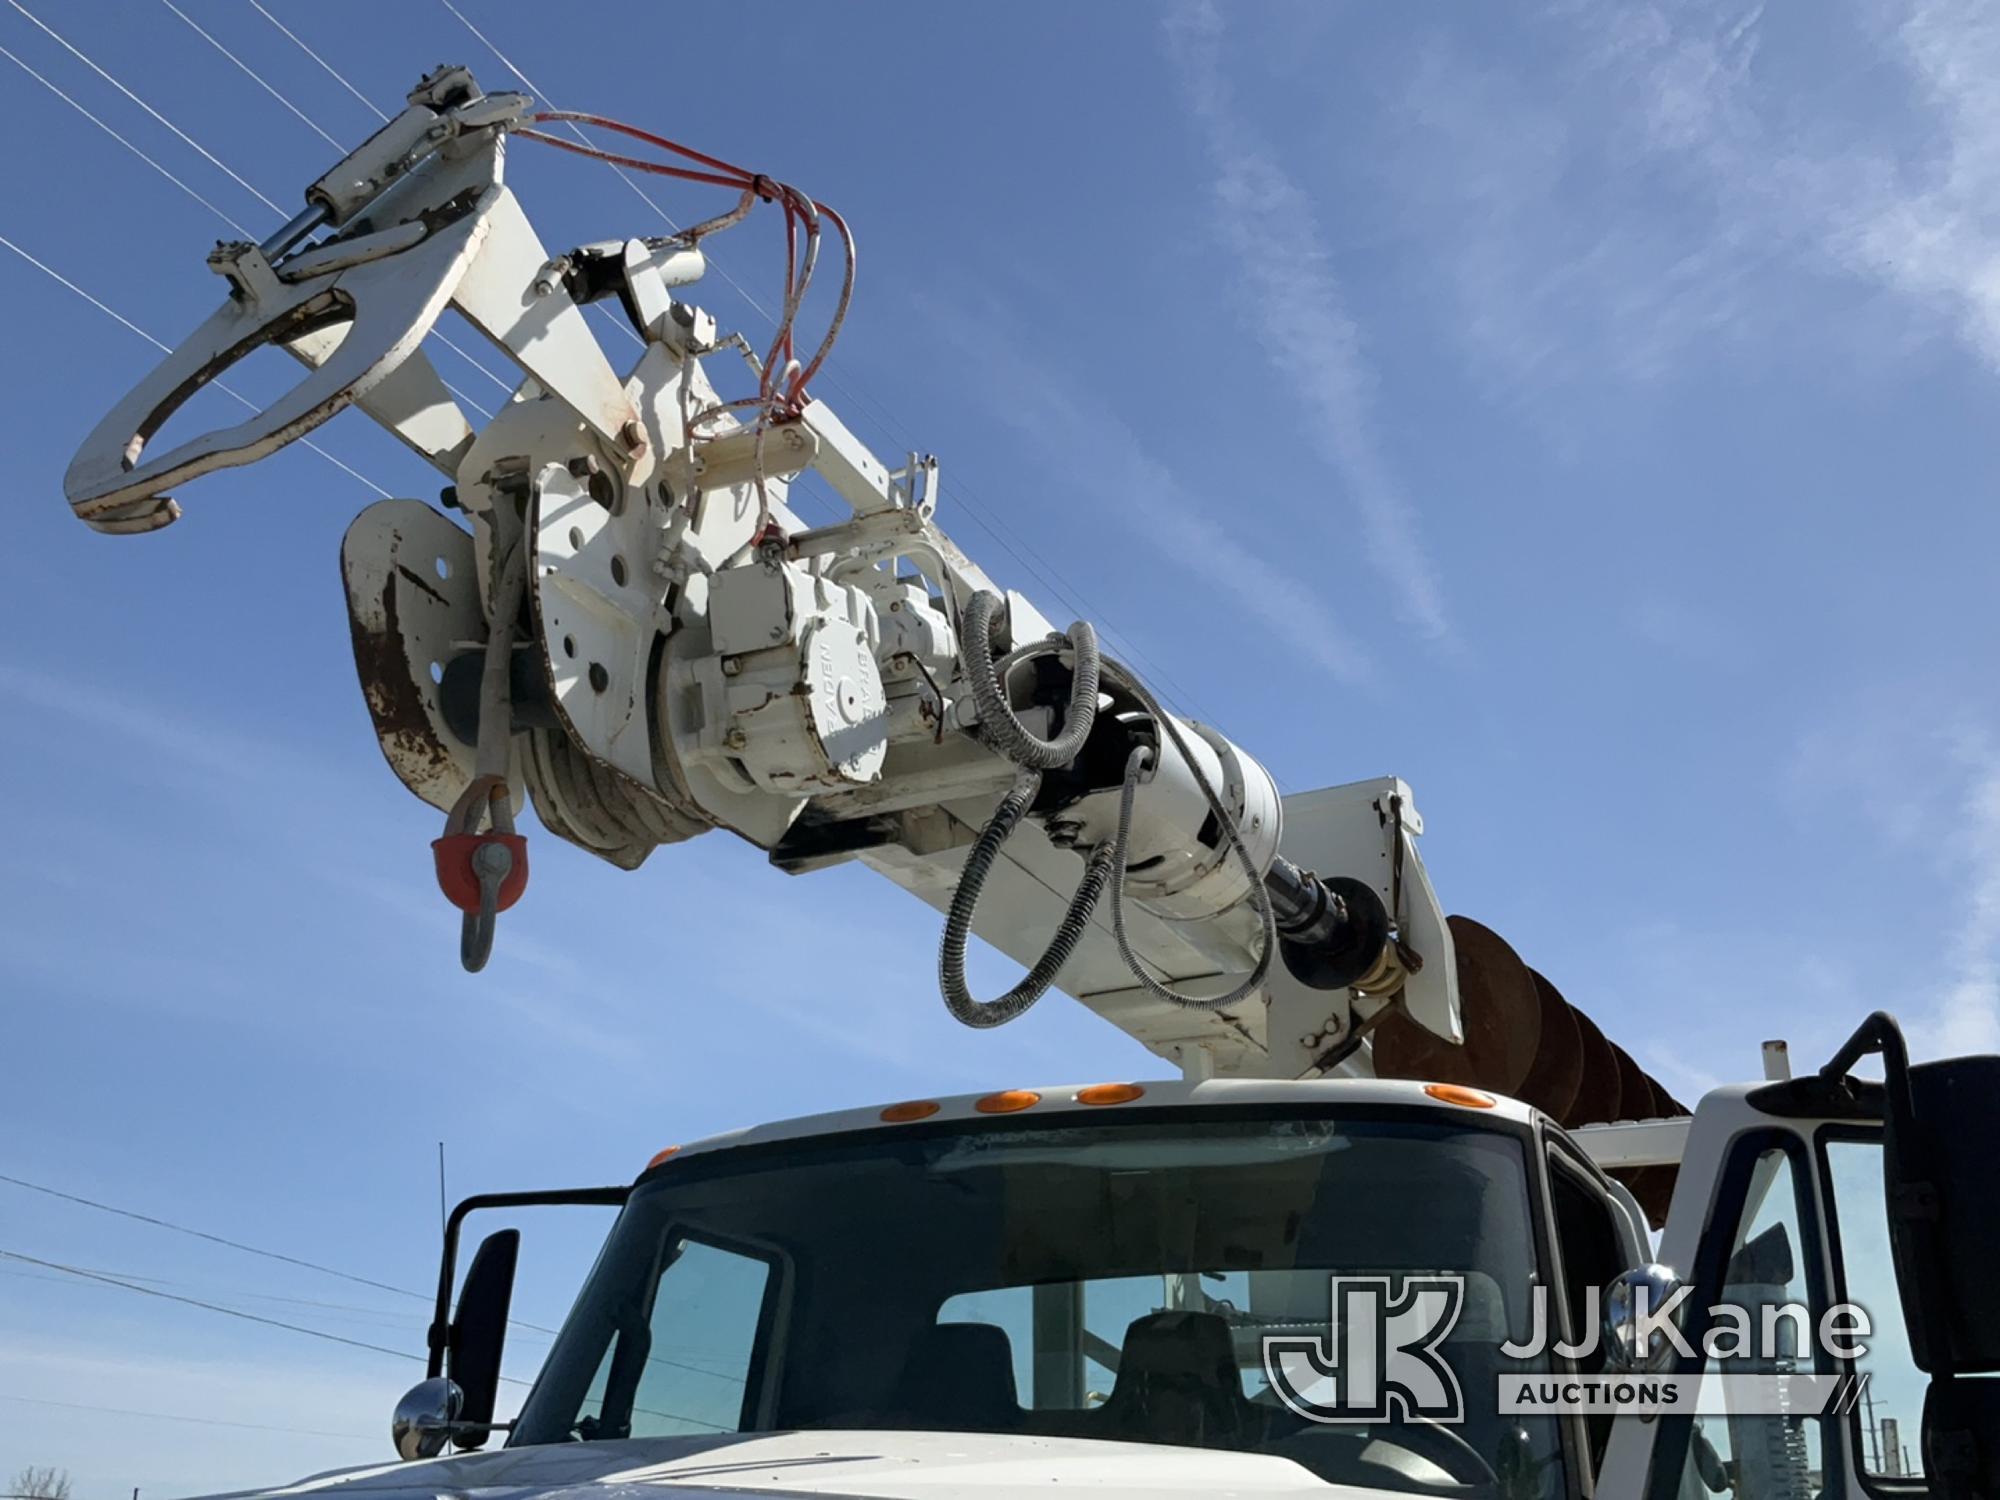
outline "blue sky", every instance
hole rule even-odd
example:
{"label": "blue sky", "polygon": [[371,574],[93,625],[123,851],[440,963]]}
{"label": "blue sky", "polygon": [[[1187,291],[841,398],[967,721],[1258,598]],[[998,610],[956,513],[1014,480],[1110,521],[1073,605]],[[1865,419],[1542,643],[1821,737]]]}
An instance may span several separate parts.
{"label": "blue sky", "polygon": [[[1296,791],[1393,772],[1417,789],[1429,866],[1446,905],[1490,923],[1683,1095],[1755,1070],[1757,1041],[1781,1033],[1812,1058],[1879,1004],[1900,1010],[1926,1050],[2000,1045],[2000,716],[1995,707],[1991,405],[2000,393],[2000,20],[1976,4],[1407,6],[781,7],[753,29],[716,10],[598,6],[592,31],[498,0],[471,13],[557,104],[620,115],[809,186],[857,227],[863,281],[828,399],[888,454],[916,444],[944,458],[944,524],[990,569],[1062,617],[1082,607]],[[75,442],[156,357],[135,334],[4,252],[9,297],[0,435],[13,499],[0,569],[0,988],[7,1018],[0,1171],[411,1288],[432,1276],[439,1138],[455,1192],[626,1179],[662,1144],[768,1117],[954,1089],[1159,1071],[1131,1045],[1060,998],[993,1035],[956,1028],[931,991],[935,916],[858,869],[789,882],[720,834],[620,874],[545,836],[491,972],[468,980],[427,868],[435,818],[382,770],[352,678],[336,563],[339,534],[373,492],[305,448],[187,487],[183,522],[150,538],[101,538],[68,516],[60,481]],[[183,1493],[386,1456],[386,1417],[413,1364],[0,1261],[0,1465],[68,1464],[86,1497]],[[221,295],[202,258],[224,223],[2,57],[15,143],[0,171],[0,235],[170,343]],[[21,2],[287,212],[334,155],[323,139],[158,0]],[[0,1185],[0,1247],[396,1347],[418,1347],[421,1305]],[[506,70],[437,0],[331,7],[265,0],[274,15],[384,108],[438,59],[466,60],[495,88]],[[2,45],[229,216],[260,232],[281,217],[8,6]],[[181,0],[184,12],[333,137],[358,142],[374,116],[247,0]],[[509,174],[551,246],[657,230],[655,212],[606,170],[519,144]],[[390,492],[430,497],[436,478],[355,415],[318,435],[327,452]],[[532,1242],[521,1315],[552,1323],[590,1239],[573,1223]],[[717,250],[735,280],[765,297],[777,273],[772,226],[752,221]],[[720,281],[703,289],[725,326],[765,325]],[[715,201],[672,186],[656,196],[683,221]],[[442,350],[439,368],[476,397],[485,377]]]}

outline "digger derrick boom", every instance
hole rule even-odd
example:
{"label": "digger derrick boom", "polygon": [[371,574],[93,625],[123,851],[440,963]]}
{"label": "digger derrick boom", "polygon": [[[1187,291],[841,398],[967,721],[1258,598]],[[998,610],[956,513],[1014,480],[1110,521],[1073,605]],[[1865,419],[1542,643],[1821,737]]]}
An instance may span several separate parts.
{"label": "digger derrick boom", "polygon": [[[209,261],[230,287],[225,303],[104,418],[71,463],[65,489],[78,517],[108,534],[154,531],[181,516],[168,492],[211,470],[254,462],[356,405],[449,479],[446,510],[405,498],[372,505],[350,526],[341,551],[357,669],[383,755],[404,785],[447,817],[435,846],[441,887],[463,911],[466,966],[485,964],[500,913],[523,894],[528,855],[513,818],[529,803],[547,830],[627,870],[663,845],[726,828],[795,874],[854,858],[948,914],[940,982],[953,1013],[974,1026],[1011,1019],[1054,983],[1191,1076],[1306,1078],[1342,1073],[1423,1079],[1509,1093],[1566,1125],[1684,1115],[1686,1109],[1486,927],[1443,913],[1416,847],[1423,826],[1409,787],[1389,777],[1283,798],[1261,765],[1217,730],[1171,713],[1079,623],[1060,633],[1022,594],[1001,591],[938,525],[938,461],[912,452],[891,467],[808,389],[844,320],[854,285],[853,237],[835,210],[793,187],[615,122],[543,113],[521,94],[484,95],[466,70],[441,67],[411,91],[407,109],[309,188],[302,213],[266,242],[219,245]],[[579,118],[635,137],[685,163],[622,162],[738,191],[737,207],[677,235],[546,250],[503,178],[510,137],[583,149],[531,127]],[[796,243],[776,339],[761,352],[678,294],[706,271],[704,242],[772,204]],[[286,349],[308,369],[301,383],[244,422],[152,455],[147,442],[193,393],[266,344]],[[446,308],[457,311],[520,370],[520,387],[492,420],[476,430],[419,347]],[[999,1001],[977,1001],[963,985],[964,943],[974,932],[1031,970]],[[799,323],[823,238],[845,255],[837,305],[816,348]],[[625,318],[645,348],[620,377],[584,317],[592,302]],[[808,527],[788,501],[806,471],[822,475],[848,514]],[[1647,1165],[1624,1174],[1657,1223],[1672,1168]]]}

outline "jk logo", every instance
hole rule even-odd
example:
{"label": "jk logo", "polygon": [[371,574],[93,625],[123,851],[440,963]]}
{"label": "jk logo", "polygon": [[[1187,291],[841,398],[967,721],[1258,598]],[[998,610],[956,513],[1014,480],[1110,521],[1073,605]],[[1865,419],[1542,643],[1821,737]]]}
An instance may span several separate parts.
{"label": "jk logo", "polygon": [[1272,1334],[1263,1339],[1262,1354],[1266,1378],[1287,1407],[1315,1423],[1360,1423],[1419,1418],[1455,1425],[1463,1421],[1463,1397],[1455,1375],[1436,1350],[1458,1320],[1464,1303],[1464,1279],[1448,1276],[1370,1277],[1332,1277],[1329,1337]]}

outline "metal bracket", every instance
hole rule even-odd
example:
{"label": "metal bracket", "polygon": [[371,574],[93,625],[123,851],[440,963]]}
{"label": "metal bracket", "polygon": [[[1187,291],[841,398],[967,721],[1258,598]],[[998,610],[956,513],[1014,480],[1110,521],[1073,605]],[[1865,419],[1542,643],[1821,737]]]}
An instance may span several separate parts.
{"label": "metal bracket", "polygon": [[450,810],[475,774],[475,752],[451,733],[443,714],[437,682],[446,661],[485,636],[486,624],[477,584],[478,568],[473,537],[432,508],[415,500],[389,500],[368,507],[354,520],[343,540],[341,558],[357,671],[380,746],[392,770],[412,793],[440,810]]}
{"label": "metal bracket", "polygon": [[[65,493],[78,516],[99,529],[126,531],[162,527],[179,514],[164,492],[171,486],[215,469],[252,463],[309,432],[346,406],[369,395],[414,353],[485,242],[491,212],[502,199],[500,138],[496,132],[461,157],[434,156],[376,205],[377,220],[356,238],[369,241],[393,227],[417,221],[425,233],[412,245],[395,236],[366,258],[334,257],[328,269],[289,280],[274,269],[260,248],[246,243],[219,247],[210,263],[232,283],[231,297],[115,406],[84,441],[65,476]],[[301,383],[241,424],[202,435],[142,463],[146,443],[189,398],[258,348],[298,341],[301,357],[317,366]]]}

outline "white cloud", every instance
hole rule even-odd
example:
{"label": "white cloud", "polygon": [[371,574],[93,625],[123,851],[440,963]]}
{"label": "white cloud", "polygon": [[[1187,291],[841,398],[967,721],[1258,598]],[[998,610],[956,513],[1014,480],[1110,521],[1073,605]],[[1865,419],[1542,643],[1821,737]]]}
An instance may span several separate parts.
{"label": "white cloud", "polygon": [[1201,0],[1178,9],[1167,22],[1168,42],[1213,168],[1214,227],[1239,276],[1239,292],[1266,357],[1308,419],[1307,437],[1325,462],[1340,476],[1359,517],[1369,562],[1396,592],[1402,615],[1427,636],[1445,638],[1450,629],[1442,589],[1417,534],[1415,517],[1375,439],[1375,380],[1363,342],[1331,263],[1312,201],[1238,111],[1219,56],[1223,24],[1214,6]]}
{"label": "white cloud", "polygon": [[1222,525],[1130,428],[1047,363],[1030,354],[1028,342],[996,311],[978,314],[928,298],[922,306],[932,329],[964,350],[968,365],[1006,397],[993,403],[997,415],[1045,449],[1069,455],[1052,469],[1089,475],[1094,494],[1131,512],[1130,532],[1198,576],[1203,589],[1223,595],[1242,612],[1267,627],[1272,647],[1302,654],[1312,666],[1347,684],[1368,680],[1370,660],[1325,602],[1325,591],[1305,583],[1243,540],[1244,529]]}
{"label": "white cloud", "polygon": [[2000,1052],[2000,750],[1983,744],[1962,756],[1966,780],[1958,811],[1960,822],[1945,844],[1959,891],[1950,905],[1952,926],[1944,941],[1946,980],[1930,1014],[1921,1019],[1913,1042],[1919,1051],[1934,1055]]}
{"label": "white cloud", "polygon": [[2000,33],[2000,13],[1968,0],[1888,0],[1781,15],[1756,4],[1629,5],[1619,0],[1565,0],[1525,24],[1534,71],[1443,41],[1430,47],[1406,86],[1407,115],[1389,147],[1385,184],[1404,204],[1407,234],[1427,247],[1457,304],[1453,320],[1498,394],[1552,414],[1608,376],[1641,382],[1680,372],[1692,351],[1756,361],[1780,351],[1838,346],[1860,374],[1943,334],[2000,369]]}
{"label": "white cloud", "polygon": [[[1785,773],[1782,791],[1803,820],[1836,818],[1860,835],[1873,834],[1884,868],[1883,889],[1893,889],[1891,870],[1912,865],[1937,893],[1921,904],[1925,925],[1894,933],[1896,948],[1922,961],[1884,961],[1881,973],[1854,977],[1849,987],[1871,1007],[1900,1012],[1915,1053],[1931,1056],[2000,1051],[2000,740],[1984,727],[1955,722],[1937,710],[1937,697],[1913,686],[1902,692],[1874,695],[1804,737]],[[1862,1007],[1848,1006],[1858,1024]]]}

